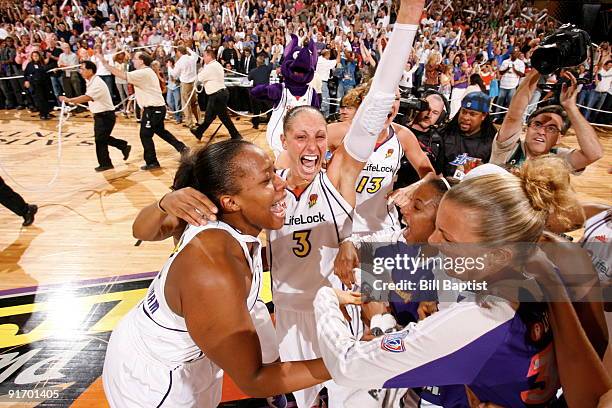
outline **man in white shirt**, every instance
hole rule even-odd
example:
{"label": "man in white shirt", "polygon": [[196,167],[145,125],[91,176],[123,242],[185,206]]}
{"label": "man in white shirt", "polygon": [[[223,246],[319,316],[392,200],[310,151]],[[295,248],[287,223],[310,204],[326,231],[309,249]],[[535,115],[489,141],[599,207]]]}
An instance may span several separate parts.
{"label": "man in white shirt", "polygon": [[134,91],[137,104],[143,108],[142,113],[140,131],[140,137],[144,152],[145,165],[141,166],[141,170],[155,170],[161,167],[157,159],[153,138],[155,134],[174,147],[181,154],[188,152],[187,146],[173,136],[164,126],[164,121],[166,114],[166,106],[161,90],[159,79],[157,75],[150,66],[153,60],[151,56],[144,52],[136,52],[132,58],[135,71],[125,72],[109,65],[106,60],[102,59],[103,64],[116,77],[124,79],[134,86]]}
{"label": "man in white shirt", "polygon": [[103,80],[96,74],[97,70],[96,64],[91,61],[84,61],[81,65],[80,72],[82,76],[86,81],[86,93],[81,96],[69,98],[60,95],[59,100],[67,103],[78,104],[87,102],[94,119],[94,133],[97,159],[99,166],[94,169],[99,172],[114,168],[108,152],[108,146],[112,146],[118,149],[122,152],[124,161],[128,159],[132,147],[124,140],[118,139],[111,136],[116,120],[114,109],[111,96],[107,86]]}
{"label": "man in white shirt", "polygon": [[200,141],[204,133],[217,116],[228,130],[232,139],[242,139],[242,137],[234,125],[227,112],[227,105],[229,98],[229,92],[225,86],[224,79],[224,71],[222,66],[215,58],[215,52],[211,50],[206,50],[203,57],[205,64],[198,74],[197,79],[204,84],[204,89],[207,96],[207,102],[204,122],[196,127],[195,129],[191,129],[191,133]]}
{"label": "man in white shirt", "polygon": [[329,96],[328,81],[330,77],[331,70],[335,68],[337,61],[329,59],[331,55],[330,50],[327,49],[322,51],[321,55],[318,57],[315,74],[321,80],[322,84],[321,88],[322,94],[322,100],[321,109],[325,117],[329,116],[330,105],[329,104]]}
{"label": "man in white shirt", "polygon": [[[504,107],[508,107],[512,98],[514,95],[519,84],[520,78],[525,77],[525,64],[518,58],[520,54],[520,50],[514,49],[510,58],[503,61],[499,69],[500,74],[502,74],[500,81],[500,92],[497,100],[497,104]],[[498,122],[503,121],[504,114],[498,115]]]}
{"label": "man in white shirt", "polygon": [[181,106],[186,107],[184,111],[184,124],[188,127],[194,127],[198,122],[198,109],[197,98],[195,95],[188,101],[193,91],[195,82],[197,78],[197,66],[198,56],[190,50],[183,46],[179,46],[176,50],[177,59],[174,70],[174,77],[180,82],[181,90]]}
{"label": "man in white shirt", "polygon": [[[587,104],[588,108],[601,109],[603,107],[607,97],[612,97],[612,60],[608,60],[605,64],[599,71],[596,78],[596,85],[595,89],[591,91]],[[599,112],[587,109],[585,116],[588,121],[593,120],[598,116],[603,117],[604,113]],[[605,121],[601,122],[605,124]]]}

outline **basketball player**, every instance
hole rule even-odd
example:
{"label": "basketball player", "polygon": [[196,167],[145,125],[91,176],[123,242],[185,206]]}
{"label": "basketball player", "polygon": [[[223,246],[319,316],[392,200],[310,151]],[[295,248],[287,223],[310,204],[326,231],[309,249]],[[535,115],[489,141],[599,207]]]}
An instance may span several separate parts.
{"label": "basketball player", "polygon": [[284,184],[275,173],[271,161],[261,149],[250,143],[237,140],[230,140],[209,146],[183,162],[177,173],[176,186],[191,186],[210,197],[219,209],[219,220],[200,227],[188,226],[173,253],[151,285],[145,299],[127,314],[111,335],[104,366],[103,379],[106,396],[112,407],[134,407],[157,406],[214,408],[220,402],[223,371],[227,372],[244,392],[259,397],[288,392],[316,384],[329,378],[322,361],[318,360],[263,365],[257,333],[249,314],[255,306],[262,281],[261,242],[256,238],[263,228],[272,230],[282,227],[285,218],[284,197]]}
{"label": "basketball player", "polygon": [[96,173],[114,168],[109,155],[108,148],[109,145],[118,149],[122,152],[124,161],[129,158],[131,147],[125,140],[117,139],[111,136],[113,130],[116,122],[114,107],[109,89],[107,85],[96,73],[97,69],[96,64],[91,61],[84,61],[81,65],[80,71],[81,75],[86,81],[86,91],[84,95],[71,98],[60,96],[58,100],[68,103],[75,104],[79,104],[87,102],[94,119],[94,131],[96,150],[98,165],[95,169]]}
{"label": "basketball player", "polygon": [[106,59],[100,56],[99,60],[114,76],[124,80],[133,85],[137,104],[143,108],[140,129],[140,137],[144,152],[145,165],[141,166],[141,170],[155,170],[161,167],[157,159],[153,138],[155,134],[174,147],[180,154],[188,151],[187,146],[173,136],[164,126],[164,122],[166,114],[166,106],[162,93],[158,76],[150,66],[153,60],[149,54],[142,52],[136,52],[132,59],[135,69],[134,71],[126,72],[110,65]]}
{"label": "basketball player", "polygon": [[[290,193],[285,200],[287,208],[285,224],[281,230],[268,232],[268,260],[273,281],[273,298],[275,306],[277,335],[282,361],[302,360],[319,356],[312,302],[316,292],[322,286],[342,287],[339,281],[333,274],[333,262],[340,242],[350,235],[352,213],[356,198],[355,184],[358,176],[373,150],[395,99],[395,92],[402,74],[402,63],[409,55],[423,4],[423,0],[404,0],[390,40],[368,94],[359,108],[343,144],[336,150],[334,159],[325,172],[321,171],[321,163],[327,149],[326,121],[316,108],[305,106],[296,107],[285,116],[281,140],[290,160],[290,167],[278,173],[286,180]],[[344,406],[349,389],[340,389],[333,383],[327,384],[331,408]],[[294,393],[299,407],[310,408],[321,388],[319,386]],[[149,223],[150,227],[134,226],[135,230],[151,231],[153,237],[159,229],[159,219],[139,217],[140,223]],[[192,202],[196,208],[204,207],[200,201]]]}
{"label": "basketball player", "polygon": [[[524,335],[532,328],[525,319],[532,305],[520,304],[497,297],[487,299],[485,308],[476,302],[462,301],[398,332],[367,342],[355,343],[338,308],[338,296],[322,287],[315,300],[319,344],[324,360],[335,381],[353,386],[386,388],[465,384],[481,402],[491,402],[509,408],[549,403],[555,399],[559,373],[564,390],[569,383],[567,365],[562,372],[557,372],[551,332],[544,329],[537,337]],[[556,158],[543,158],[526,163],[520,172],[520,176],[494,174],[470,179],[452,188],[441,201],[436,218],[436,229],[428,241],[436,245],[466,242],[487,244],[487,249],[514,242],[536,242],[543,232],[549,212],[564,213],[562,192],[567,190],[569,182],[568,169]],[[488,256],[484,269],[469,276],[479,281],[487,280],[491,291],[497,280],[514,276],[519,280],[523,270],[511,269],[512,247],[504,246],[505,256]],[[579,325],[570,303],[561,314],[553,309],[554,330],[570,321],[572,328],[569,333],[559,328],[561,340],[573,337],[573,346],[578,341],[585,350],[590,347],[587,338],[576,329]],[[545,288],[556,287],[549,278],[540,281]],[[467,279],[466,274],[452,273],[456,278]],[[534,272],[528,263],[525,271]],[[493,251],[490,255],[502,255]]]}
{"label": "basketball player", "polygon": [[[400,161],[404,156],[418,172],[420,177],[435,172],[428,158],[420,148],[419,143],[414,134],[408,129],[393,122],[398,112],[399,106],[399,90],[396,94],[396,99],[389,114],[383,130],[378,136],[375,149],[358,178],[356,185],[357,199],[352,231],[355,235],[366,235],[389,228],[400,230],[399,219],[395,205],[387,203],[387,198],[392,191],[400,166]],[[330,136],[328,143],[330,150],[335,150],[342,142],[345,135],[334,131],[334,137]],[[365,95],[369,90],[369,86],[365,86],[363,90]]]}

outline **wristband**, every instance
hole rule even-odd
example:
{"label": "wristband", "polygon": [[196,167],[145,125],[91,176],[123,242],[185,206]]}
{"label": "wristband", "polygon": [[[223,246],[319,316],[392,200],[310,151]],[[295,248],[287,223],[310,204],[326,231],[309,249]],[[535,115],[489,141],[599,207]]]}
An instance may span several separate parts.
{"label": "wristband", "polygon": [[159,211],[164,214],[167,214],[166,210],[161,206],[161,202],[165,196],[170,193],[166,193],[157,201],[156,206]]}
{"label": "wristband", "polygon": [[391,333],[397,324],[395,318],[390,314],[386,313],[384,314],[379,314],[375,315],[371,318],[370,325],[371,330],[374,335],[375,331],[382,334],[387,333]]}
{"label": "wristband", "polygon": [[348,242],[352,243],[357,250],[359,250],[361,247],[361,241],[358,236],[354,235],[352,235],[348,237],[341,241],[341,244]]}

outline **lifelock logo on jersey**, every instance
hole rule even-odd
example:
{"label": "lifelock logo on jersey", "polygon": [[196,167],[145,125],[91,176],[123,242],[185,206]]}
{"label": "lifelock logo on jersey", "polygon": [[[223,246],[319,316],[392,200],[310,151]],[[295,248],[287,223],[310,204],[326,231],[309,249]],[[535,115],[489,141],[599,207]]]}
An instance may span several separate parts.
{"label": "lifelock logo on jersey", "polygon": [[394,171],[393,167],[389,166],[380,166],[377,164],[368,163],[363,170],[365,171],[378,172],[392,172]]}
{"label": "lifelock logo on jersey", "polygon": [[285,225],[299,225],[315,223],[324,222],[326,221],[323,213],[317,213],[319,214],[304,216],[302,213],[298,216],[290,216],[288,224],[287,222]]}

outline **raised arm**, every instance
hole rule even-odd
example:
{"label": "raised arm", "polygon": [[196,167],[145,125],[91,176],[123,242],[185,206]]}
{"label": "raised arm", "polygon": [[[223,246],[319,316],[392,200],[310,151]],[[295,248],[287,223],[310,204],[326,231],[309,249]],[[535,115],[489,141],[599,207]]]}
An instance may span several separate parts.
{"label": "raised arm", "polygon": [[96,58],[101,62],[104,67],[110,71],[112,75],[119,78],[127,81],[127,72],[119,69],[114,66],[105,58],[103,54],[97,53],[99,54],[95,54]]}
{"label": "raised arm", "polygon": [[[262,362],[262,352],[257,333],[246,306],[245,277],[252,275],[244,259],[244,254],[237,242],[224,231],[207,230],[202,232],[179,253],[173,262],[167,282],[178,288],[174,295],[167,296],[171,308],[184,318],[190,335],[207,357],[225,371],[245,393],[255,397],[265,397],[294,391],[315,385],[331,378],[321,359],[269,364],[265,366]],[[172,275],[173,271],[180,271],[180,277]],[[219,252],[226,255],[220,257]]]}
{"label": "raised arm", "polygon": [[512,99],[509,107],[496,139],[498,143],[502,143],[515,136],[522,131],[522,118],[534,92],[535,92],[540,75],[536,70],[532,70],[521,83]]}
{"label": "raised arm", "polygon": [[403,73],[405,62],[410,54],[425,0],[402,0],[397,19],[391,37],[374,76],[370,90],[359,107],[343,143],[336,151],[334,159],[328,168],[328,175],[332,183],[349,203],[354,205],[356,199],[355,182],[364,165],[373,151],[378,136],[383,128],[396,97],[397,89]]}
{"label": "raised arm", "polygon": [[573,129],[574,129],[579,146],[579,149],[573,151],[570,155],[569,160],[573,168],[578,170],[583,169],[587,166],[603,157],[603,148],[594,129],[582,114],[579,109],[576,103],[577,91],[577,82],[575,77],[570,72],[563,75],[571,81],[571,85],[564,84],[559,101],[567,113]]}

